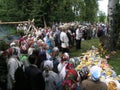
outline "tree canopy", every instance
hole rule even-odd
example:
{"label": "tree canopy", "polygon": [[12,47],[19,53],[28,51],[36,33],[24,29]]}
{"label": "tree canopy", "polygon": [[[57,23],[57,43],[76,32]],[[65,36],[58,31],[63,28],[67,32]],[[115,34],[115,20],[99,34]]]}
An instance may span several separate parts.
{"label": "tree canopy", "polygon": [[43,25],[43,24],[44,19],[47,23],[47,25],[49,25],[54,22],[66,22],[77,21],[81,21],[94,22],[97,15],[98,8],[98,4],[97,0],[0,0],[0,20],[3,21],[20,21],[24,20],[24,21],[29,19],[33,19],[34,17],[36,25],[44,26]]}
{"label": "tree canopy", "polygon": [[99,11],[99,17],[98,15],[99,21],[99,22],[103,22],[104,23],[107,17],[106,18],[105,12],[101,11]]}

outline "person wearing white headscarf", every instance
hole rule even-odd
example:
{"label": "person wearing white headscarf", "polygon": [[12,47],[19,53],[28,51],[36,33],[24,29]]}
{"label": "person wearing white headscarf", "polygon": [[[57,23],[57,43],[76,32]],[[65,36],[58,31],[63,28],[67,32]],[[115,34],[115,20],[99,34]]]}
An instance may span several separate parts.
{"label": "person wearing white headscarf", "polygon": [[57,84],[59,81],[59,77],[57,73],[56,73],[52,70],[53,68],[53,62],[49,60],[46,60],[44,63],[43,67],[44,67],[43,75],[45,82],[45,90],[57,90]]}
{"label": "person wearing white headscarf", "polygon": [[13,42],[10,44],[10,48],[12,49],[12,54],[10,55],[14,55],[15,54],[20,58],[21,53],[20,50],[19,46],[17,46],[15,42]]}
{"label": "person wearing white headscarf", "polygon": [[53,62],[53,67],[54,65],[53,71],[57,73],[58,73],[58,68],[57,67],[60,62],[59,50],[58,47],[54,47],[52,50],[52,54],[51,52],[52,55],[51,55]]}
{"label": "person wearing white headscarf", "polygon": [[60,63],[59,63],[57,68],[58,68],[59,75],[61,80],[63,80],[65,78],[66,72],[66,66],[68,65],[69,55],[69,54],[65,52],[62,56],[61,59]]}

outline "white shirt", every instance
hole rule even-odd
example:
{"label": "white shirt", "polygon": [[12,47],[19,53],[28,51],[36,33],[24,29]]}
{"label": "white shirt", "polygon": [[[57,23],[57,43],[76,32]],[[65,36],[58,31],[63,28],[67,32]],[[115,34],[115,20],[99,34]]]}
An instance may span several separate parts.
{"label": "white shirt", "polygon": [[79,27],[76,31],[76,40],[80,40],[82,37],[82,32],[83,31],[79,30]]}
{"label": "white shirt", "polygon": [[60,79],[63,80],[65,78],[66,74],[66,70],[67,62],[65,60],[63,63],[59,63],[57,67],[59,72]]}
{"label": "white shirt", "polygon": [[60,36],[61,44],[62,49],[63,48],[67,48],[69,45],[69,40],[67,34],[65,32],[61,32]]}

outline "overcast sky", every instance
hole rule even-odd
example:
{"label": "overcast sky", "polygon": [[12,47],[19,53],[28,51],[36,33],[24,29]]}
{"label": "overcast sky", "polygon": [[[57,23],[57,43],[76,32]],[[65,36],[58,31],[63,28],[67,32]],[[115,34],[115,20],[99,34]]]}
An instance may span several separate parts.
{"label": "overcast sky", "polygon": [[108,12],[107,8],[108,10],[108,0],[102,0],[98,1],[99,3],[99,10],[105,12],[106,16]]}

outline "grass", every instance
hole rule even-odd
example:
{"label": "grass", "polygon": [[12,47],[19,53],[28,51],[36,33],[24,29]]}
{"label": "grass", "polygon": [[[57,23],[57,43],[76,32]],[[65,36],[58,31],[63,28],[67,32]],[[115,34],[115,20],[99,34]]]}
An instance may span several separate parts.
{"label": "grass", "polygon": [[113,67],[117,74],[120,75],[120,50],[116,51],[117,52],[115,55],[111,55],[111,59],[109,60],[109,64]]}
{"label": "grass", "polygon": [[[83,52],[84,53],[88,50],[90,50],[92,46],[94,46],[98,47],[99,41],[99,39],[98,38],[94,38],[94,39],[82,41],[81,46],[82,49],[78,50],[76,50],[75,46],[70,49],[70,57],[74,57],[81,56]],[[110,58],[111,58],[108,63],[110,64],[108,65],[111,65],[116,73],[118,74],[116,75],[120,75],[120,50],[116,51],[116,54],[115,55],[111,55]]]}
{"label": "grass", "polygon": [[81,48],[83,49],[78,50],[77,51],[75,47],[71,48],[70,53],[71,58],[72,57],[76,56],[80,56],[82,53],[86,52],[86,51],[91,49],[91,46],[95,46],[98,47],[99,39],[97,38],[94,39],[81,41],[83,42],[81,42]]}

